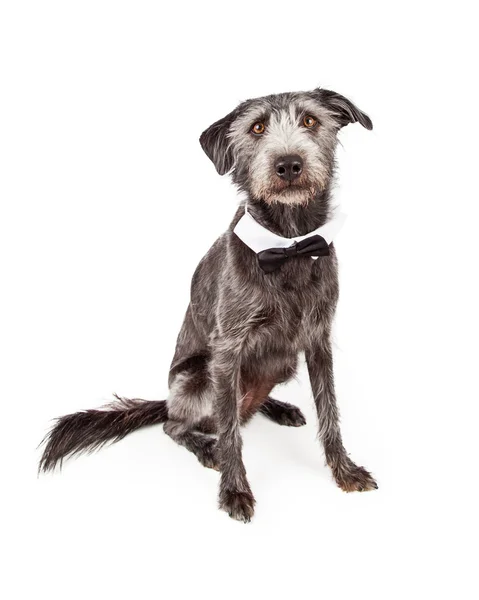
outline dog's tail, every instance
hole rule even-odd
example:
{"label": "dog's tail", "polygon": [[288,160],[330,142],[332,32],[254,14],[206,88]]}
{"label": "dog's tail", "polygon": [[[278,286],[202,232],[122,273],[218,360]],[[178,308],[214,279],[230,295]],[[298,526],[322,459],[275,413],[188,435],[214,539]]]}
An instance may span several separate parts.
{"label": "dog's tail", "polygon": [[133,431],[142,427],[167,421],[168,415],[166,401],[149,401],[138,399],[121,398],[115,395],[116,401],[101,408],[79,412],[58,418],[41,443],[45,447],[39,463],[39,471],[47,472],[55,469],[56,464],[60,463],[60,469],[64,458],[84,452],[92,452],[99,449],[106,444],[117,442]]}

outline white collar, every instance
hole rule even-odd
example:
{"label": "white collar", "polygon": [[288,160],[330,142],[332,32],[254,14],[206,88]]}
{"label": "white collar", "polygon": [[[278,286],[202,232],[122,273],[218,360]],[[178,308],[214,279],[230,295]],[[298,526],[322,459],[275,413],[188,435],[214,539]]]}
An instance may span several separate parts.
{"label": "white collar", "polygon": [[291,238],[287,238],[277,235],[258,223],[248,211],[245,203],[245,212],[236,225],[233,231],[246,245],[256,253],[272,248],[287,248],[298,242],[315,235],[319,235],[324,238],[329,245],[335,237],[344,224],[346,217],[346,213],[339,213],[322,226],[315,230],[305,235]]}

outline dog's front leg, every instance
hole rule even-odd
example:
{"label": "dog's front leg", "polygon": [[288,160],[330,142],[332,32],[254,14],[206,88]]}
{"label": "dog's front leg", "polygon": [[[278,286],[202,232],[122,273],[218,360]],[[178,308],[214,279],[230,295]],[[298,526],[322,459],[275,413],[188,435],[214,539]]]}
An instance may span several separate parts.
{"label": "dog's front leg", "polygon": [[365,469],[352,462],[343,446],[339,423],[339,415],[334,388],[333,361],[331,343],[329,333],[324,333],[323,337],[312,345],[306,352],[306,359],[319,422],[319,436],[323,444],[327,463],[331,468],[335,479],[339,487],[345,491],[364,491],[374,489],[378,487],[370,473]]}
{"label": "dog's front leg", "polygon": [[220,464],[221,476],[219,495],[219,506],[233,518],[245,522],[249,522],[253,515],[255,501],[248,482],[242,458],[242,441],[240,431],[239,406],[241,399],[239,386],[240,370],[240,350],[237,346],[237,342],[222,339],[216,342],[211,368],[211,372],[214,384],[216,414],[218,425],[218,451]]}

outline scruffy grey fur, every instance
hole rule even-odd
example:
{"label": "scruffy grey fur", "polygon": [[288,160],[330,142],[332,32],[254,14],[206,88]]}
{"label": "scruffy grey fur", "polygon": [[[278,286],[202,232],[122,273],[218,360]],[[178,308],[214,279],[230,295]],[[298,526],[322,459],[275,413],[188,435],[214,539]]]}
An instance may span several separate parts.
{"label": "scruffy grey fur", "polygon": [[[60,418],[47,437],[40,468],[47,471],[68,455],[97,447],[145,424],[164,422],[164,430],[174,440],[195,454],[201,463],[221,471],[219,504],[232,518],[247,522],[253,515],[255,501],[243,465],[240,426],[258,412],[283,425],[300,426],[306,422],[299,409],[270,397],[271,390],[278,384],[290,380],[296,372],[298,354],[304,350],[318,416],[320,437],[328,464],[338,485],[345,491],[362,491],[378,488],[369,472],[351,462],[342,443],[334,386],[330,332],[338,296],[337,262],[334,247],[330,246],[330,255],[313,261],[310,257],[295,257],[268,275],[259,266],[257,256],[232,231],[244,212],[244,201],[255,220],[284,238],[304,235],[323,225],[332,216],[330,194],[338,132],[342,126],[356,122],[372,130],[370,118],[343,96],[327,90],[317,89],[310,92],[278,94],[246,101],[225,117],[212,125],[201,135],[200,143],[220,174],[231,173],[233,181],[245,195],[229,228],[215,243],[199,264],[193,277],[190,301],[178,339],[169,375],[170,393],[165,405],[163,401],[120,400],[105,410],[87,411]],[[303,164],[300,174],[289,180],[277,175],[277,160],[290,155],[299,156]],[[251,128],[260,122],[265,130],[258,134]],[[314,127],[305,127],[305,117],[313,117]]]}

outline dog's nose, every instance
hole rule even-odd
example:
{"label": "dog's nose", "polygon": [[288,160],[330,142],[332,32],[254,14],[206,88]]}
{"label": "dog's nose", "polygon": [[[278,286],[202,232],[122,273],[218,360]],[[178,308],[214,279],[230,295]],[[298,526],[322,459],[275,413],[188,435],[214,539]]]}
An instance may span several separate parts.
{"label": "dog's nose", "polygon": [[292,181],[298,177],[302,173],[303,167],[303,162],[300,156],[295,154],[296,155],[289,155],[278,158],[275,163],[275,169],[276,173],[280,178],[288,181]]}

